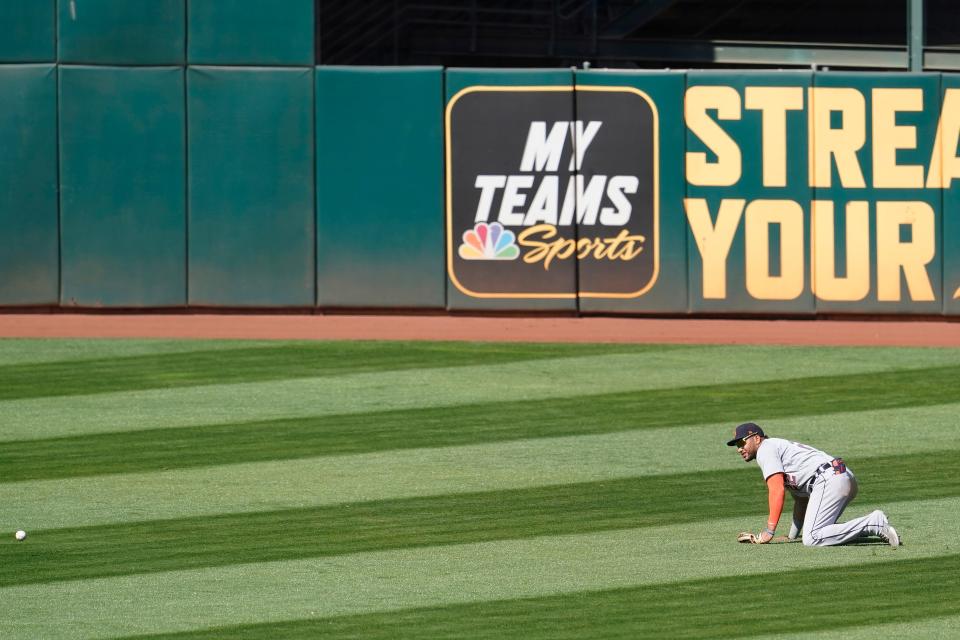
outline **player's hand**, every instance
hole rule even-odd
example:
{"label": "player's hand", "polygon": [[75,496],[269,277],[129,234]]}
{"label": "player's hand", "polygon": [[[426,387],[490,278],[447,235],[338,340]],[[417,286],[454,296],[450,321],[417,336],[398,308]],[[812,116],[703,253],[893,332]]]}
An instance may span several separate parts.
{"label": "player's hand", "polygon": [[773,538],[773,536],[765,531],[759,534],[755,534],[747,532],[741,532],[738,534],[737,541],[741,543],[756,544],[764,544],[769,543]]}

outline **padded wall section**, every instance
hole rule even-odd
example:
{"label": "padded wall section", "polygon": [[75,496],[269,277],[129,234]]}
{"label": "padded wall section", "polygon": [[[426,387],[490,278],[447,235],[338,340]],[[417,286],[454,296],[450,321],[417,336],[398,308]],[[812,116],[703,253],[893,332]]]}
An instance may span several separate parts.
{"label": "padded wall section", "polygon": [[812,78],[811,72],[703,72],[689,72],[685,106],[687,131],[685,168],[688,191],[684,209],[688,226],[689,308],[694,313],[814,314],[815,307],[810,278],[810,189],[807,170],[808,146],[807,99]]}
{"label": "padded wall section", "polygon": [[188,69],[189,300],[191,305],[286,307],[314,305],[315,271],[313,69],[290,69],[193,67]]}
{"label": "padded wall section", "polygon": [[58,32],[59,62],[64,63],[166,65],[183,64],[185,60],[185,0],[58,0]]}
{"label": "padded wall section", "polygon": [[188,12],[188,61],[192,64],[241,65],[312,65],[314,56],[314,0],[285,0],[280,6],[273,0],[187,0]]}
{"label": "padded wall section", "polygon": [[184,305],[185,299],[185,154],[184,74],[181,68],[60,67],[60,140],[62,284],[61,305],[136,307]]}
{"label": "padded wall section", "polygon": [[[565,133],[574,121],[573,73],[568,70],[527,70],[449,69],[446,74],[446,173],[447,210],[446,241],[448,289],[447,304],[450,310],[531,310],[573,311],[577,309],[576,259],[547,259],[546,245],[560,238],[543,236],[536,228],[540,223],[529,211],[546,206],[535,196],[543,188],[556,191],[568,184],[573,172],[569,165],[573,145]],[[565,231],[569,237],[574,224],[569,221]],[[558,137],[549,138],[557,126]]]}
{"label": "padded wall section", "polygon": [[[681,72],[577,71],[577,120],[601,123],[583,152],[582,174],[589,194],[590,181],[601,175],[606,176],[597,224],[578,226],[578,238],[604,240],[593,244],[588,256],[578,261],[581,312],[685,312],[687,303],[686,225],[683,213],[683,130],[682,109],[686,75]],[[612,220],[604,220],[604,209]]]}
{"label": "padded wall section", "polygon": [[55,58],[54,33],[54,10],[55,0],[0,0],[0,62],[52,62]]}
{"label": "padded wall section", "polygon": [[943,186],[942,197],[943,241],[943,292],[944,312],[948,315],[960,315],[960,74],[942,74],[941,79],[942,102],[941,107],[940,146],[932,162],[940,162],[939,178],[935,176],[932,182]]}
{"label": "padded wall section", "polygon": [[925,187],[925,175],[934,147],[940,103],[940,74],[850,73],[816,74],[813,100],[814,146],[813,173],[818,211],[814,229],[817,240],[817,310],[821,313],[937,314],[942,313],[941,189]]}
{"label": "padded wall section", "polygon": [[443,251],[442,148],[443,73],[441,68],[341,68],[319,67],[316,72],[317,192],[317,298],[320,307],[417,308],[443,308],[445,303],[444,255]]}
{"label": "padded wall section", "polygon": [[58,237],[56,109],[56,71],[52,65],[0,66],[0,160],[0,287],[0,305],[26,305],[55,304],[58,300]]}

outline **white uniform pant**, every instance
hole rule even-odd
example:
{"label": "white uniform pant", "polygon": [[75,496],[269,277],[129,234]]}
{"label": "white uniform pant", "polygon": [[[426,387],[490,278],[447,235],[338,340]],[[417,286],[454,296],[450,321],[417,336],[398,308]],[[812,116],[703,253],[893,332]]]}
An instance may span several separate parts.
{"label": "white uniform pant", "polygon": [[802,539],[805,546],[829,546],[843,544],[853,539],[867,535],[879,535],[888,524],[886,515],[881,511],[877,510],[867,515],[842,523],[836,523],[847,505],[856,497],[858,490],[857,480],[849,469],[841,474],[835,474],[831,468],[816,476],[805,514]]}

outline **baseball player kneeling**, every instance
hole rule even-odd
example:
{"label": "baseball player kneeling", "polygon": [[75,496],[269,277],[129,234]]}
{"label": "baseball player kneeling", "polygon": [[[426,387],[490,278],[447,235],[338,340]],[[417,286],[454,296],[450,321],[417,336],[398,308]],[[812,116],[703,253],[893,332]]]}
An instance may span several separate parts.
{"label": "baseball player kneeling", "polygon": [[793,520],[788,539],[795,539],[801,530],[804,546],[828,546],[844,544],[858,537],[873,535],[878,537],[893,547],[900,546],[900,538],[883,511],[876,510],[869,514],[843,523],[837,523],[846,506],[857,496],[858,486],[856,478],[840,458],[836,458],[810,446],[783,439],[767,437],[759,426],[753,423],[745,423],[737,426],[733,439],[727,442],[727,446],[734,446],[746,463],[756,459],[768,488],[769,515],[765,529],[760,534],[740,533],[737,541],[761,544],[771,542],[783,509],[785,490],[789,490],[794,498]]}

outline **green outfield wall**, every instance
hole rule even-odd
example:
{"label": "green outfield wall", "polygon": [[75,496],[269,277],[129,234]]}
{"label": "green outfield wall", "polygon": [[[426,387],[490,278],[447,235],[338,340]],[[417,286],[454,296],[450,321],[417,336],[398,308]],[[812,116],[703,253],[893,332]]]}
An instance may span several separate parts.
{"label": "green outfield wall", "polygon": [[58,0],[57,26],[58,60],[62,63],[133,65],[168,65],[183,64],[185,60],[186,29],[184,0]]}
{"label": "green outfield wall", "polygon": [[91,66],[61,66],[59,99],[61,304],[67,306],[104,307],[182,306],[185,302],[186,263],[185,250],[185,122],[183,69],[176,67],[138,68]]}
{"label": "green outfield wall", "polygon": [[191,67],[187,70],[189,247],[189,300],[192,305],[286,307],[311,306],[315,303],[314,252],[315,215],[314,200],[313,72],[312,68]]}
{"label": "green outfield wall", "polygon": [[0,192],[0,305],[53,305],[59,303],[59,260],[57,138],[57,70],[52,64],[0,65],[0,123],[0,174],[2,181]]}
{"label": "green outfield wall", "polygon": [[56,0],[34,0],[27,2],[20,0],[0,0],[0,64],[15,62],[52,62],[56,61],[55,48],[55,12]]}
{"label": "green outfield wall", "polygon": [[[382,68],[320,68],[316,71],[317,289],[318,306],[326,308],[444,308],[445,301],[442,186],[443,168],[443,71],[441,67],[400,69],[385,74]],[[395,115],[399,112],[406,114],[399,126]]]}
{"label": "green outfield wall", "polygon": [[936,316],[960,313],[960,75],[937,73],[488,69],[314,67],[313,2],[295,2],[280,16],[264,0],[167,0],[143,4],[95,0],[24,3],[0,1],[0,306],[102,308],[253,308],[419,310],[483,312],[805,316],[847,314]]}
{"label": "green outfield wall", "polygon": [[284,0],[280,11],[275,0],[188,0],[186,21],[189,29],[187,56],[189,64],[223,65],[310,66],[314,62],[314,0]]}

